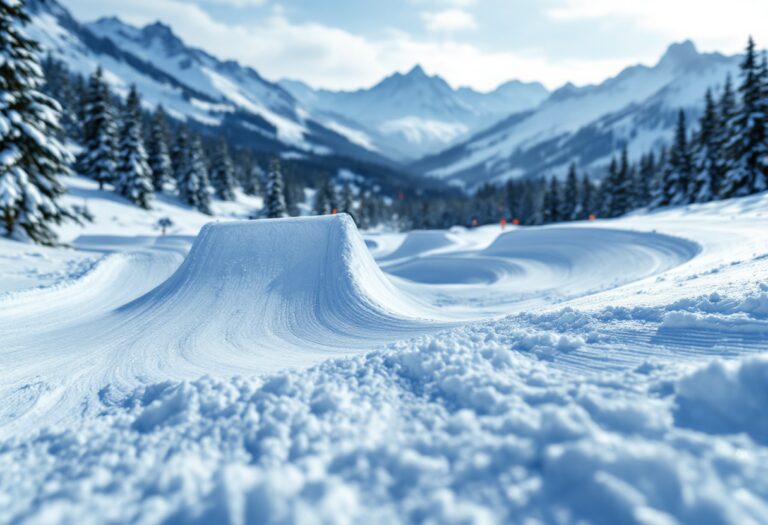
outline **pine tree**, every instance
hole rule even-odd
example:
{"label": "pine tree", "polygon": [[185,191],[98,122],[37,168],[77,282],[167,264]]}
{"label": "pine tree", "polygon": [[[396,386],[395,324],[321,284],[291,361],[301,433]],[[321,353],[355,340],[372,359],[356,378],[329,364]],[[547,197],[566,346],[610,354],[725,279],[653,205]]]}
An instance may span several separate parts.
{"label": "pine tree", "polygon": [[348,183],[343,186],[340,197],[340,212],[350,215],[357,224],[356,216],[357,214],[354,208],[354,198],[351,186]]}
{"label": "pine tree", "polygon": [[613,171],[612,192],[609,213],[609,217],[618,217],[628,212],[632,207],[632,193],[633,181],[630,163],[629,163],[627,147],[624,146],[618,163]]}
{"label": "pine tree", "polygon": [[90,79],[85,99],[83,132],[84,136],[84,150],[78,161],[79,168],[82,173],[98,182],[99,188],[103,189],[105,184],[113,182],[115,177],[117,146],[116,148],[116,128],[109,88],[103,79],[102,69],[98,68]]}
{"label": "pine tree", "polygon": [[653,173],[650,182],[650,193],[651,197],[650,206],[655,207],[661,206],[664,199],[664,175],[668,162],[668,148],[666,145],[662,145],[658,157],[655,161],[653,167]]}
{"label": "pine tree", "polygon": [[243,190],[246,195],[255,196],[260,194],[262,189],[262,185],[264,178],[264,172],[259,163],[250,158],[249,162],[250,164],[247,168],[243,183]]}
{"label": "pine tree", "polygon": [[167,119],[163,106],[159,106],[153,115],[150,130],[150,139],[148,145],[148,160],[152,176],[152,183],[156,191],[162,191],[165,184],[169,182],[173,179],[173,169],[170,155],[168,142],[169,138]]}
{"label": "pine tree", "polygon": [[745,57],[741,67],[742,83],[739,89],[741,101],[734,123],[733,138],[728,146],[731,157],[731,164],[725,178],[722,191],[725,197],[741,196],[768,189],[768,134],[766,127],[768,104],[766,99],[763,75],[763,68],[759,65],[754,41],[750,37]]}
{"label": "pine tree", "polygon": [[219,198],[225,201],[231,201],[235,200],[235,189],[234,170],[228,148],[226,142],[221,141],[218,146],[217,152],[213,163],[211,177],[213,186]]}
{"label": "pine tree", "polygon": [[43,75],[37,56],[40,46],[25,35],[22,28],[29,20],[22,3],[11,0],[0,0],[0,214],[6,236],[17,239],[28,239],[39,244],[54,245],[57,237],[51,227],[66,218],[75,218],[70,211],[61,206],[59,199],[64,192],[59,177],[70,174],[68,164],[71,159],[57,137],[60,133],[59,121],[61,108],[57,102],[42,93]]}
{"label": "pine tree", "polygon": [[339,208],[335,190],[334,190],[333,185],[329,179],[324,179],[320,184],[316,192],[315,196],[314,211],[316,215],[327,215],[332,213]]}
{"label": "pine tree", "polygon": [[185,129],[183,126],[179,126],[176,133],[175,139],[171,153],[171,161],[173,173],[173,176],[178,186],[184,178],[186,167],[186,158],[188,154],[189,146],[189,138]]}
{"label": "pine tree", "polygon": [[711,90],[707,90],[705,97],[705,108],[700,120],[695,142],[694,167],[696,175],[690,189],[690,201],[695,202],[707,202],[717,198],[725,171],[723,133],[720,129],[720,120]]}
{"label": "pine tree", "polygon": [[[75,89],[74,78],[64,63],[54,58],[49,52],[42,64],[45,82],[42,91],[60,103],[61,108],[60,121],[62,131],[60,139],[67,137],[77,140],[81,140],[81,129],[78,115],[81,93]],[[82,77],[78,77],[82,82]]]}
{"label": "pine tree", "polygon": [[555,223],[561,221],[560,212],[560,204],[561,200],[560,191],[560,185],[556,177],[552,177],[550,180],[549,185],[545,192],[543,207],[543,218],[545,223]]}
{"label": "pine tree", "polygon": [[561,202],[560,214],[561,220],[566,221],[575,220],[579,209],[578,186],[578,180],[576,164],[572,163],[569,169]]}
{"label": "pine tree", "polygon": [[369,195],[361,190],[359,194],[358,210],[355,218],[358,228],[363,229],[367,229],[371,227],[373,220],[372,208],[370,202]]}
{"label": "pine tree", "polygon": [[688,137],[685,112],[680,109],[675,135],[675,142],[669,150],[667,163],[664,167],[662,189],[660,197],[656,204],[661,206],[685,204],[689,202],[689,186],[692,180],[694,170]]}
{"label": "pine tree", "polygon": [[141,106],[139,97],[134,86],[132,86],[125,105],[118,149],[118,157],[115,186],[116,191],[144,209],[149,209],[153,191],[150,168],[147,159],[142,136]]}
{"label": "pine tree", "polygon": [[280,163],[277,158],[273,158],[270,164],[270,169],[267,176],[267,189],[265,203],[266,214],[268,218],[280,218],[288,216],[284,192],[284,186]]}
{"label": "pine tree", "polygon": [[595,188],[587,173],[585,173],[582,178],[580,196],[580,213],[578,218],[583,219],[587,219],[591,215],[596,215],[597,208],[595,200]]}
{"label": "pine tree", "polygon": [[188,204],[205,214],[211,214],[211,198],[214,192],[210,185],[207,168],[201,143],[199,137],[195,136],[189,143],[187,149],[183,152],[181,162],[181,178],[178,183],[179,192],[182,199]]}
{"label": "pine tree", "polygon": [[599,189],[598,199],[600,203],[600,215],[607,217],[614,217],[614,212],[615,206],[613,202],[615,193],[615,188],[618,177],[619,168],[616,159],[612,157],[609,167],[607,176],[601,182]]}
{"label": "pine tree", "polygon": [[641,157],[639,167],[636,171],[635,182],[635,201],[636,207],[647,207],[652,201],[652,189],[656,172],[655,160],[653,152],[649,152]]}

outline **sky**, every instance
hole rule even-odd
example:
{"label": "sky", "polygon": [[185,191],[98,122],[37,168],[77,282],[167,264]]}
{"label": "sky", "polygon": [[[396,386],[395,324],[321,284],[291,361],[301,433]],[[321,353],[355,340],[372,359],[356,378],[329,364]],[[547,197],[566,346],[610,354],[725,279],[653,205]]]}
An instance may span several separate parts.
{"label": "sky", "polygon": [[135,25],[145,25],[159,20],[169,25],[186,43],[203,49],[223,59],[233,59],[253,67],[270,80],[285,78],[301,80],[316,88],[351,89],[370,86],[395,71],[405,72],[418,63],[430,74],[439,74],[455,87],[466,86],[487,91],[508,80],[539,81],[552,90],[569,81],[579,85],[601,82],[632,63],[654,64],[670,43],[692,39],[701,51],[741,52],[750,33],[761,46],[768,44],[768,0],[127,0],[60,0],[82,22],[113,15]]}

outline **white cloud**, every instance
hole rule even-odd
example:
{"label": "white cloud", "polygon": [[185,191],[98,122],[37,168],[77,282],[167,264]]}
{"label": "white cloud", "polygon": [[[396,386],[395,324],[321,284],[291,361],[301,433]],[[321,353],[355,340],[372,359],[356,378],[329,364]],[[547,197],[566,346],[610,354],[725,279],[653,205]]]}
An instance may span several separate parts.
{"label": "white cloud", "polygon": [[[377,36],[363,35],[327,25],[293,20],[278,3],[270,2],[272,9],[254,24],[226,24],[216,20],[201,6],[187,0],[135,0],[106,5],[104,0],[69,0],[78,5],[78,12],[91,17],[103,14],[117,14],[127,21],[139,25],[161,20],[169,24],[189,44],[206,50],[224,59],[234,59],[253,67],[269,79],[292,78],[303,80],[316,87],[347,89],[371,85],[395,71],[404,71],[419,63],[432,73],[439,74],[455,86],[468,85],[480,89],[490,89],[509,79],[538,80],[553,88],[569,81],[579,84],[598,82],[638,60],[650,61],[664,49],[659,47],[636,59],[621,56],[610,59],[570,59],[534,48],[507,50],[488,50],[468,41],[459,41],[447,28],[469,27],[466,22],[436,24],[445,32],[440,39],[431,34],[419,37],[396,30],[383,30]],[[623,28],[629,23],[616,17],[652,26],[654,13],[647,12],[641,3],[617,6],[618,0],[558,0],[563,7],[549,12],[555,26],[568,20],[597,18],[599,24],[607,20]],[[686,24],[663,21],[658,27],[681,26],[677,33],[654,40],[665,43],[691,36],[701,43],[696,33],[686,34],[687,29],[700,26],[691,25],[674,4],[690,0],[663,0],[668,4],[666,12],[672,20],[686,20]],[[440,12],[470,8],[474,0],[409,0],[429,11]],[[742,48],[746,36],[745,29],[723,17],[735,43],[735,51]],[[702,5],[697,8],[705,16],[713,16],[709,7]],[[743,8],[749,0],[729,0]],[[711,50],[719,47],[710,41],[705,41]],[[661,0],[645,0],[659,7]],[[768,15],[759,18],[762,25]],[[768,37],[758,41],[768,44]],[[219,1],[250,1],[246,0],[214,0]]]}
{"label": "white cloud", "polygon": [[213,4],[224,5],[239,8],[252,7],[261,6],[267,3],[267,0],[203,0],[204,3]]}
{"label": "white cloud", "polygon": [[477,24],[473,15],[460,9],[449,9],[436,12],[426,12],[422,13],[422,17],[425,23],[427,30],[431,32],[450,32],[477,29]]}
{"label": "white cloud", "polygon": [[579,20],[595,20],[614,23],[633,24],[651,33],[659,34],[669,40],[693,39],[704,47],[731,52],[741,49],[744,45],[748,34],[752,34],[768,45],[768,0],[742,0],[714,1],[692,0],[653,0],[631,1],[605,0],[562,0],[562,5],[548,10],[550,16],[560,21]]}

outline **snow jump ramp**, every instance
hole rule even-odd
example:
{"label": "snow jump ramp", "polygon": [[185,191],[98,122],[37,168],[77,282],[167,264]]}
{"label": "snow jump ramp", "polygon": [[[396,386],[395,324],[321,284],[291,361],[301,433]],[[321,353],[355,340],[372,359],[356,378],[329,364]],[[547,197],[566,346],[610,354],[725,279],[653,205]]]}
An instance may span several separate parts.
{"label": "snow jump ramp", "polygon": [[423,305],[398,291],[378,267],[349,216],[342,214],[333,216],[206,224],[184,262],[168,280],[142,297],[120,308],[118,314],[130,319],[131,326],[140,327],[144,344],[155,347],[178,346],[178,351],[187,354],[198,348],[234,348],[241,363],[244,355],[252,356],[264,350],[278,350],[287,358],[292,348],[307,352],[324,349],[370,348],[373,343],[393,340],[393,335],[408,335],[434,330],[436,324],[426,319]]}

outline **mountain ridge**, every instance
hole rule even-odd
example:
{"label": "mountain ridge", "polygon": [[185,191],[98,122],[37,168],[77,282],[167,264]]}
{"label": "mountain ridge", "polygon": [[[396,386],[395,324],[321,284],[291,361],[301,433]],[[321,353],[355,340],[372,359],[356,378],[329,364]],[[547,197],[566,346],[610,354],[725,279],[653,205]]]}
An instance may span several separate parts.
{"label": "mountain ridge", "polygon": [[689,114],[689,124],[693,125],[701,110],[706,89],[722,84],[728,74],[734,74],[738,69],[739,56],[728,57],[719,53],[699,53],[691,40],[672,44],[654,66],[633,65],[599,84],[579,87],[567,84],[556,90],[534,110],[514,115],[460,143],[432,156],[425,157],[411,164],[411,169],[422,174],[439,178],[470,189],[486,182],[500,182],[519,176],[564,175],[571,162],[598,175],[603,173],[610,159],[623,145],[627,146],[633,159],[653,148],[657,148],[670,139],[678,110],[685,109]]}
{"label": "mountain ridge", "polygon": [[396,72],[382,79],[372,87],[347,91],[336,91],[324,89],[314,89],[302,81],[284,80],[278,82],[304,104],[329,119],[340,118],[359,127],[381,151],[400,160],[413,160],[424,155],[444,148],[455,141],[487,127],[510,113],[534,107],[548,95],[548,91],[539,83],[526,83],[514,80],[506,82],[493,91],[485,93],[466,87],[454,89],[441,76],[428,74],[418,63],[406,73]]}

